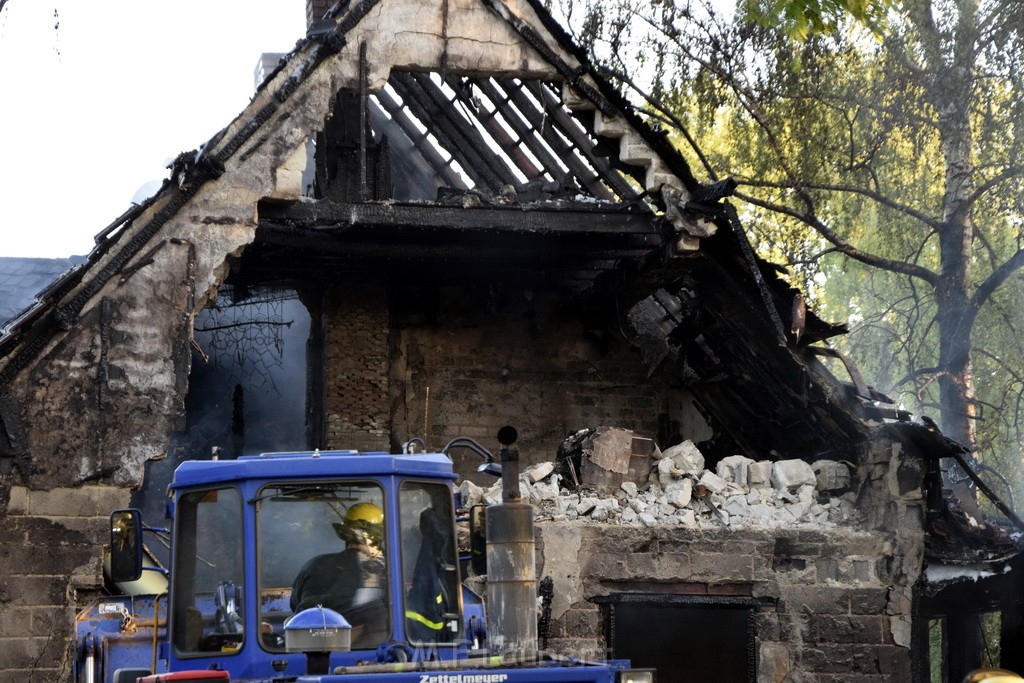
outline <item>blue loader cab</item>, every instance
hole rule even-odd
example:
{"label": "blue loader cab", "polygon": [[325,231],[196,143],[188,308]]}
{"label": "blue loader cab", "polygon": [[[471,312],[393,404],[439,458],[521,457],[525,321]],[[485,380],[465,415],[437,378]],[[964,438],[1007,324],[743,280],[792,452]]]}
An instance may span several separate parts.
{"label": "blue loader cab", "polygon": [[[81,683],[149,683],[153,681],[371,681],[387,683],[507,683],[535,681],[653,683],[653,672],[629,669],[625,662],[584,663],[534,652],[501,653],[489,648],[483,599],[461,583],[456,537],[453,463],[444,453],[401,455],[347,451],[266,453],[229,460],[186,461],[178,467],[168,488],[172,538],[169,570],[147,567],[144,572],[166,571],[169,581],[166,595],[101,597],[78,617],[75,677]],[[122,510],[112,514],[110,578],[116,583],[137,580],[142,572],[142,523],[137,510]]]}

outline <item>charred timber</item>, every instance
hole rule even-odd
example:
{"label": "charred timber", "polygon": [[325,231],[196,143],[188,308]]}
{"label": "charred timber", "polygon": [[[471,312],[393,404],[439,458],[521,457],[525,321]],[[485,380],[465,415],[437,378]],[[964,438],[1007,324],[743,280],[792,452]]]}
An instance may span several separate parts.
{"label": "charred timber", "polygon": [[331,255],[389,260],[414,260],[461,259],[479,262],[524,259],[540,266],[551,261],[564,270],[569,261],[629,259],[641,257],[660,245],[660,237],[644,235],[590,235],[585,244],[576,241],[566,244],[561,241],[548,240],[537,234],[508,233],[508,239],[497,240],[471,239],[475,236],[466,232],[467,239],[453,240],[424,240],[417,242],[396,239],[392,236],[342,233],[335,233],[284,226],[269,227],[261,225],[257,233],[258,243],[298,250],[304,249],[311,250],[320,258]]}
{"label": "charred timber", "polygon": [[566,209],[482,206],[469,208],[404,204],[319,203],[297,203],[287,207],[261,206],[259,226],[264,229],[295,228],[324,232],[338,232],[354,227],[391,228],[418,228],[451,231],[491,231],[517,233],[641,235],[661,238],[662,230],[658,218],[646,212]]}

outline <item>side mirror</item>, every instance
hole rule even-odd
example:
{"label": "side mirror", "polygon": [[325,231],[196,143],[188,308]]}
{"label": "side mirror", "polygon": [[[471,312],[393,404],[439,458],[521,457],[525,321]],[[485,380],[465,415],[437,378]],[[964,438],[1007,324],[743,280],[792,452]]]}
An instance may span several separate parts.
{"label": "side mirror", "polygon": [[111,557],[110,580],[116,583],[129,582],[137,580],[141,577],[143,556],[142,551],[142,523],[140,511],[135,509],[126,509],[113,512],[110,519],[110,539]]}
{"label": "side mirror", "polygon": [[487,574],[486,549],[486,505],[475,505],[470,510],[470,560],[473,571],[479,575]]}

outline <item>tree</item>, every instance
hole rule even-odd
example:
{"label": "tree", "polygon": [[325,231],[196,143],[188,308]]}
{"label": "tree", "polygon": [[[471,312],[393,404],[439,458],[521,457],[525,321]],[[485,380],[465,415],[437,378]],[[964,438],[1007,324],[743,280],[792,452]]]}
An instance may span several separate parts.
{"label": "tree", "polygon": [[[897,354],[885,358],[861,356],[877,370],[888,370],[888,386],[921,408],[938,407],[944,433],[972,447],[978,446],[976,357],[998,370],[1001,387],[986,378],[984,391],[1001,397],[996,409],[1013,411],[1014,427],[1021,416],[1021,396],[1019,305],[1008,305],[1007,298],[1019,303],[1024,255],[1024,165],[1024,105],[1021,77],[1024,55],[1024,21],[1011,0],[902,0],[891,5],[881,36],[874,36],[853,22],[837,23],[834,32],[794,41],[791,26],[769,27],[718,12],[713,5],[608,1],[586,5],[581,33],[609,74],[637,93],[649,115],[676,133],[683,151],[714,180],[719,174],[735,176],[760,246],[783,252],[826,310],[846,309],[856,323],[853,338],[882,337]],[[628,78],[627,71],[650,74],[646,84]],[[1014,450],[1020,456],[1020,431],[1013,427]],[[982,445],[1006,442],[987,435]],[[845,289],[846,301],[828,297]],[[848,270],[842,279],[827,276]],[[863,288],[850,291],[851,280]]]}
{"label": "tree", "polygon": [[803,40],[811,35],[832,34],[838,32],[844,21],[851,18],[875,32],[880,32],[885,23],[885,18],[890,5],[889,0],[770,0],[766,2],[747,0],[741,8],[746,18],[754,21],[763,26],[774,26],[793,38]]}

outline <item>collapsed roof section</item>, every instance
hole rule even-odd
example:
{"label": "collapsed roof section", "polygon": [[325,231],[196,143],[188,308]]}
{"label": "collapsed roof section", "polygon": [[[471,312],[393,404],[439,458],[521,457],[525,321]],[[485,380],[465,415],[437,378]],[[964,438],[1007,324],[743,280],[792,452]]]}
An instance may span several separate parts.
{"label": "collapsed roof section", "polygon": [[[417,184],[394,197],[399,200],[435,200],[439,188],[485,191],[497,196],[537,199],[557,194],[608,201],[636,202],[639,194],[637,180],[632,185],[611,163],[627,168],[598,144],[597,138],[563,103],[558,84],[544,81],[395,71],[385,87],[370,96],[370,112],[376,128],[384,131],[391,144],[398,142],[405,153],[398,158],[412,167],[405,175],[420,176]],[[628,168],[644,181],[636,166]]]}

